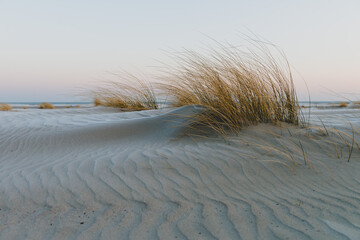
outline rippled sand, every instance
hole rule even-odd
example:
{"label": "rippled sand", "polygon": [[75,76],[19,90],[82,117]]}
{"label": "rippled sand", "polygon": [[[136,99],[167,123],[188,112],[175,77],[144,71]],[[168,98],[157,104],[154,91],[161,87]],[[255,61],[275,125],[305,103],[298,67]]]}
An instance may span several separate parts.
{"label": "rippled sand", "polygon": [[[358,148],[353,151],[351,160],[347,163],[349,152],[341,139],[333,139],[331,143],[326,136],[316,129],[306,129],[265,124],[247,128],[237,136],[230,136],[225,139],[209,135],[200,137],[188,135],[188,117],[200,110],[190,106],[185,108],[132,112],[120,112],[114,109],[100,108],[42,110],[34,109],[0,112],[0,239],[360,239],[360,154]],[[303,149],[312,165],[305,165]],[[334,143],[341,152],[341,158],[337,157]],[[321,112],[323,119],[334,119],[325,113]],[[360,127],[356,117],[352,124]],[[292,161],[298,163],[299,167],[294,167]],[[354,110],[352,116],[360,113]],[[338,113],[338,118],[345,116]]]}

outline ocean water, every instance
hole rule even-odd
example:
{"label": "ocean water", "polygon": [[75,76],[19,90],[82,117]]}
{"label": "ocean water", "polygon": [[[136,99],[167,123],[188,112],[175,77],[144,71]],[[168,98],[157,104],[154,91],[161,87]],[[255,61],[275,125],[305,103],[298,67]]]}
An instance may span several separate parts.
{"label": "ocean water", "polygon": [[[90,107],[94,106],[92,102],[50,102],[54,107],[59,108],[74,108],[78,106],[83,107]],[[27,108],[31,109],[35,108],[39,108],[39,105],[44,102],[8,102],[8,104],[12,106],[15,109]]]}
{"label": "ocean water", "polygon": [[[299,101],[299,104],[302,106],[316,108],[334,108],[339,107],[339,104],[343,102],[337,101],[311,101],[313,102],[305,101]],[[59,107],[74,106],[78,105],[85,106],[93,106],[93,102],[49,102],[52,104]],[[42,102],[8,102],[11,106],[16,107],[24,107],[22,106],[31,107],[38,107]],[[357,103],[348,102],[344,102],[346,103],[348,104],[348,107],[357,106],[360,108],[360,103],[356,104]],[[160,104],[166,104],[164,105],[170,104],[163,101],[160,102]]]}
{"label": "ocean water", "polygon": [[300,106],[316,108],[338,108],[340,104],[341,103],[345,103],[349,106],[346,107],[357,107],[357,105],[360,109],[360,104],[355,102],[345,101],[310,101],[312,102],[306,101],[299,101]]}
{"label": "ocean water", "polygon": [[[303,102],[299,101],[299,105],[302,107],[301,111],[306,122],[310,123],[311,125],[333,127],[340,129],[353,127],[360,130],[360,103],[354,102],[317,101],[318,102]],[[347,103],[341,107],[340,103]]]}

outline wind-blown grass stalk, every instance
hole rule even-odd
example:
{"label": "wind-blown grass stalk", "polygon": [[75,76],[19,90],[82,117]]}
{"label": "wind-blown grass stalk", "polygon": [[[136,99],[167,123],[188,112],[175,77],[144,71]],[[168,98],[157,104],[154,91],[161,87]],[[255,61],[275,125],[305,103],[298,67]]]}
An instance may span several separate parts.
{"label": "wind-blown grass stalk", "polygon": [[322,127],[309,127],[306,129],[311,129],[319,131],[323,136],[327,138],[322,141],[331,144],[336,153],[336,157],[339,159],[343,159],[343,146],[345,146],[348,150],[348,154],[347,161],[349,162],[352,157],[353,153],[356,147],[360,152],[360,145],[357,139],[360,133],[359,128],[355,126],[351,123],[349,123],[349,128],[345,130],[340,130],[335,127],[330,128],[326,127],[326,126],[322,120],[320,118],[320,120]]}
{"label": "wind-blown grass stalk", "polygon": [[94,101],[96,105],[103,105],[109,107],[113,107],[131,111],[135,111],[153,109],[158,109],[158,105],[157,98],[155,94],[154,89],[150,83],[141,80],[131,75],[131,78],[127,79],[127,81],[119,82],[112,81],[106,82],[104,87],[98,88],[97,90],[93,91]]}
{"label": "wind-blown grass stalk", "polygon": [[297,125],[300,121],[300,112],[292,76],[288,62],[285,56],[280,50],[276,49],[281,58],[276,58],[267,45],[263,43],[257,42],[253,45],[257,48],[246,53],[232,46],[225,47],[221,44],[221,50],[212,50],[207,54],[202,54],[192,51],[186,51],[182,54],[176,55],[175,60],[178,67],[174,69],[170,68],[165,75],[166,82],[162,85],[173,99],[173,106],[200,105],[204,107],[205,111],[197,117],[196,122],[212,128],[218,132],[224,134],[229,130],[236,131],[246,126],[259,123],[270,123],[285,122]]}

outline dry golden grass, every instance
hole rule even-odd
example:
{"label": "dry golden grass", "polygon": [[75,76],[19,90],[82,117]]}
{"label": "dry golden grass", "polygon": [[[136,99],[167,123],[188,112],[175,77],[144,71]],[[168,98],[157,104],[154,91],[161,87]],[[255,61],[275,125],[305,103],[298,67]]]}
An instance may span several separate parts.
{"label": "dry golden grass", "polygon": [[[301,120],[300,107],[298,103],[289,64],[284,54],[274,46],[257,41],[250,42],[255,49],[245,52],[231,46],[220,45],[221,49],[217,50],[212,49],[208,54],[200,54],[191,50],[175,56],[177,67],[169,67],[162,79],[166,81],[158,85],[159,91],[166,92],[174,106],[199,105],[203,107],[205,111],[197,116],[194,122],[211,128],[222,134],[226,134],[228,130],[236,131],[246,126],[259,123],[272,123],[285,122],[297,125]],[[154,90],[151,84],[140,80],[132,75],[126,74],[127,78],[123,78],[121,82],[107,82],[105,86],[93,91],[94,104],[131,110],[157,109],[158,105]],[[269,45],[275,48],[270,49]],[[274,49],[276,54],[272,54]]]}
{"label": "dry golden grass", "polygon": [[352,101],[352,105],[351,108],[359,109],[360,107],[360,102],[358,101],[354,101],[353,103]]}
{"label": "dry golden grass", "polygon": [[81,108],[81,106],[80,105],[76,105],[74,106],[65,106],[66,109],[75,108]]}
{"label": "dry golden grass", "polygon": [[[262,134],[249,136],[243,135],[240,137],[229,138],[232,140],[237,139],[246,143],[252,148],[255,147],[259,149],[258,151],[264,151],[264,157],[268,154],[270,156],[277,155],[276,157],[266,161],[279,163],[286,166],[295,173],[295,167],[304,166],[314,169],[316,171],[315,165],[319,166],[319,162],[315,159],[324,158],[344,160],[348,162],[359,159],[360,147],[359,137],[360,129],[350,123],[346,129],[340,130],[333,127],[326,127],[324,123],[320,120],[323,126],[313,126],[304,128],[292,127],[294,126],[284,124],[281,128],[281,132],[275,132],[277,128],[269,128],[265,130],[259,130],[266,132],[266,135]],[[321,168],[327,166],[322,164],[321,164]],[[269,137],[269,135],[273,135],[273,137]]]}
{"label": "dry golden grass", "polygon": [[128,74],[125,76],[129,77],[120,82],[110,81],[105,83],[105,86],[97,89],[91,93],[94,95],[94,103],[96,106],[99,105],[110,107],[120,108],[125,110],[134,111],[153,109],[158,109],[158,104],[154,89],[150,83],[141,80],[132,75]]}
{"label": "dry golden grass", "polygon": [[97,98],[95,98],[94,101],[94,105],[97,106],[101,106],[102,104],[101,100]]}
{"label": "dry golden grass", "polygon": [[338,106],[342,108],[344,107],[348,107],[348,103],[344,102],[340,102]]}
{"label": "dry golden grass", "polygon": [[0,104],[0,111],[11,111],[12,109],[13,108],[9,105],[4,103],[5,104]]}
{"label": "dry golden grass", "polygon": [[175,58],[178,68],[170,68],[166,73],[164,78],[167,82],[162,85],[174,100],[173,106],[200,105],[204,107],[205,112],[199,115],[196,122],[212,128],[222,134],[226,134],[227,130],[236,131],[246,126],[259,123],[270,123],[285,122],[297,125],[301,120],[297,98],[289,65],[287,59],[278,48],[275,56],[266,44],[259,42],[252,42],[254,49],[248,52],[244,52],[232,46],[221,46],[221,50],[212,50],[207,54],[202,54],[192,51],[186,51]]}
{"label": "dry golden grass", "polygon": [[42,102],[39,106],[40,109],[55,109],[55,108],[51,103],[45,102],[43,104]]}

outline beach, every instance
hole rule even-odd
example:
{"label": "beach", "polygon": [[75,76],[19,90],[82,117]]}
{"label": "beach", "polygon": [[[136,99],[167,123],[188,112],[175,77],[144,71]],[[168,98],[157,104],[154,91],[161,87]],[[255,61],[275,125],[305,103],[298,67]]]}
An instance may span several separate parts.
{"label": "beach", "polygon": [[239,133],[223,137],[208,133],[198,135],[190,126],[189,119],[202,109],[195,106],[128,112],[112,108],[98,107],[64,108],[47,110],[39,109],[17,109],[0,114],[0,239],[360,239],[360,154],[357,148],[350,149],[351,140],[327,136],[321,128],[323,124],[351,133],[351,126],[360,127],[360,111],[356,109],[314,109],[311,113],[310,127],[298,127],[286,124],[260,124],[242,129]]}
{"label": "beach", "polygon": [[360,240],[360,32],[353,27],[360,25],[360,1],[69,1],[0,1],[1,30],[0,81],[0,240],[233,240],[333,240]]}

